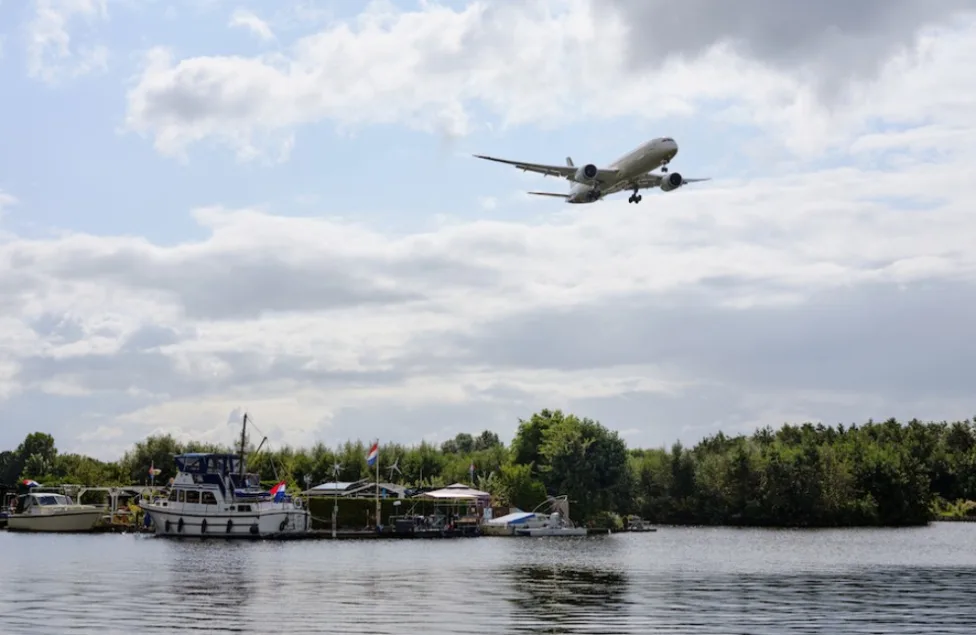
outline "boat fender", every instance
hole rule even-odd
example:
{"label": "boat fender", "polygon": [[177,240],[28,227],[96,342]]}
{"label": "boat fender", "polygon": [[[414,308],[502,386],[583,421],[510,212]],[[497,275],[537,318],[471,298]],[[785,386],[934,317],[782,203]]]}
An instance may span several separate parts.
{"label": "boat fender", "polygon": [[206,533],[207,527],[207,520],[203,518],[201,525],[201,534],[202,534]]}
{"label": "boat fender", "polygon": [[165,522],[165,533],[169,533],[171,529],[171,522],[168,518]]}
{"label": "boat fender", "polygon": [[184,522],[183,518],[181,516],[178,521],[177,528],[177,532],[182,533],[183,532]]}
{"label": "boat fender", "polygon": [[255,523],[251,525],[249,530],[251,534],[257,535],[259,532],[259,528],[257,523]]}
{"label": "boat fender", "polygon": [[279,531],[285,531],[285,530],[287,526],[287,518],[284,518],[279,525]]}
{"label": "boat fender", "polygon": [[226,527],[226,533],[231,533],[233,525],[233,523],[232,519],[228,519]]}

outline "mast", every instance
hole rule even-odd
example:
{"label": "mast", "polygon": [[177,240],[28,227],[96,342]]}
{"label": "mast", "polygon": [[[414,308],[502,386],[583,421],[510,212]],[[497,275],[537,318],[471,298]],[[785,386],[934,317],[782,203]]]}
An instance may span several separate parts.
{"label": "mast", "polygon": [[246,432],[247,413],[245,413],[243,417],[240,446],[239,465],[239,474],[242,485],[245,474],[245,454]]}
{"label": "mast", "polygon": [[378,531],[381,524],[381,513],[380,490],[380,470],[379,451],[378,440],[377,442],[376,478],[375,500],[376,510],[375,509],[376,517],[376,527]]}

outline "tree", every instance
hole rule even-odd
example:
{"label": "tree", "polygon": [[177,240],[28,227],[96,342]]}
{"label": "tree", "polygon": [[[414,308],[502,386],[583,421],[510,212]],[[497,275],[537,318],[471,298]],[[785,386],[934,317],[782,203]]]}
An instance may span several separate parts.
{"label": "tree", "polygon": [[543,434],[543,442],[539,452],[543,462],[541,469],[544,484],[551,495],[568,495],[573,517],[583,521],[601,511],[627,511],[630,478],[626,445],[615,432],[611,432],[598,423],[589,419],[581,420],[571,414],[547,427]]}

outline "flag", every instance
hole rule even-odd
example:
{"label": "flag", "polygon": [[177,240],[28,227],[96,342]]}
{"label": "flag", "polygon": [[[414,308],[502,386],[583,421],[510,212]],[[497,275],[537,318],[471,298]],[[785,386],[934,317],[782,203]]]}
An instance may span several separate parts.
{"label": "flag", "polygon": [[158,469],[154,468],[154,462],[151,462],[151,466],[148,473],[153,478],[161,473],[161,469]]}
{"label": "flag", "polygon": [[378,459],[378,441],[376,441],[371,447],[367,455],[366,459],[368,467],[373,467],[376,463]]}
{"label": "flag", "polygon": [[284,480],[278,482],[275,486],[271,488],[270,493],[273,498],[274,502],[280,502],[284,498],[286,491],[286,484]]}
{"label": "flag", "polygon": [[22,482],[25,486],[30,487],[35,487],[39,486],[39,483],[31,479],[25,479]]}
{"label": "flag", "polygon": [[474,480],[475,464],[472,462],[469,467],[469,474],[472,481]]}

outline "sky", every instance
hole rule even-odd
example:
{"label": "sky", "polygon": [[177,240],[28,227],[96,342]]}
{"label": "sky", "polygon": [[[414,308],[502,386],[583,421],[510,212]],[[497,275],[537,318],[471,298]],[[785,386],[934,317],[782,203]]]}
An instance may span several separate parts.
{"label": "sky", "polygon": [[[273,448],[360,439],[412,443],[493,429],[506,441],[533,411],[558,408],[598,420],[634,446],[654,447],[793,422],[851,423],[888,417],[955,420],[974,416],[976,377],[976,178],[976,15],[970,2],[909,0],[739,0],[734,7],[710,1],[607,0],[448,1],[1,0],[0,19],[0,448],[13,448],[32,430],[52,433],[60,449],[112,460],[150,433],[231,444],[245,410]],[[474,153],[541,163],[607,164],[644,140],[673,136],[680,148],[670,170],[710,180],[627,203],[627,192],[588,206],[528,195],[527,190],[567,191],[569,183],[472,158]]]}

